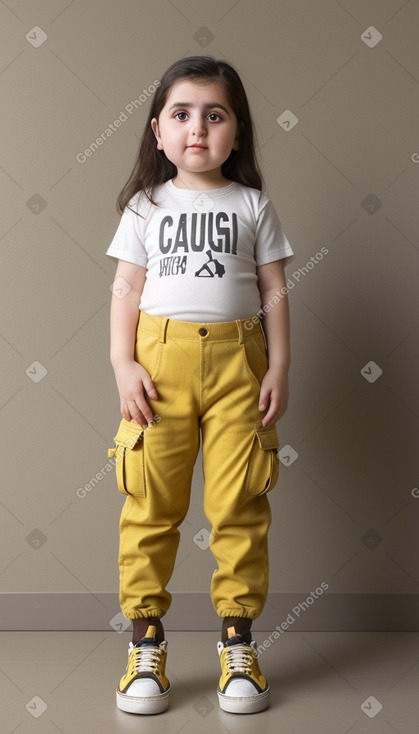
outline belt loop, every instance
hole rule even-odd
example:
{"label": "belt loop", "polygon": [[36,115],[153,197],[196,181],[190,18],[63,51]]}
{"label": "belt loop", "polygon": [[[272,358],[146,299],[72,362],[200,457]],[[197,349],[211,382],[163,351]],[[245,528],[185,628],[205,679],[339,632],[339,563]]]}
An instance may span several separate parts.
{"label": "belt loop", "polygon": [[243,340],[243,330],[242,323],[240,319],[237,319],[236,321],[238,332],[238,344],[240,345],[244,343]]}
{"label": "belt loop", "polygon": [[159,326],[159,342],[161,343],[165,343],[166,339],[166,335],[167,327],[169,320],[169,318],[165,317],[160,317]]}

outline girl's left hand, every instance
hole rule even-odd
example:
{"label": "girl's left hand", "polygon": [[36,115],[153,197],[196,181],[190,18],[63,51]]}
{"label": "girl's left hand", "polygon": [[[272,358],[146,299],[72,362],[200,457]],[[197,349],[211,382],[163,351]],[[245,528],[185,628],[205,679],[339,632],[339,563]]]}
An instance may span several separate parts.
{"label": "girl's left hand", "polygon": [[288,370],[282,369],[269,368],[262,379],[259,400],[259,410],[263,412],[267,411],[262,420],[263,427],[273,425],[283,416],[287,409],[289,392],[288,385]]}

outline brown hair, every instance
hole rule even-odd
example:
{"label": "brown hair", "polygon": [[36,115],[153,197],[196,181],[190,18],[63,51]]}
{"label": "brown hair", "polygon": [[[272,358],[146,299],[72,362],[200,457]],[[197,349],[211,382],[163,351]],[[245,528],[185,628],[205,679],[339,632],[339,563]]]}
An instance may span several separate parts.
{"label": "brown hair", "polygon": [[132,197],[141,190],[153,204],[153,188],[175,177],[177,170],[175,165],[168,159],[163,151],[157,149],[155,137],[151,127],[151,120],[158,117],[166,103],[169,91],[174,83],[183,79],[204,79],[219,82],[225,87],[228,101],[236,116],[238,124],[239,150],[232,150],[229,157],[222,166],[222,173],[226,178],[253,188],[262,189],[263,181],[256,157],[254,129],[247,98],[241,79],[234,68],[226,62],[205,56],[193,56],[180,59],[171,65],[164,74],[153,98],[150,110],[140,143],[133,169],[117,200],[117,210],[121,214]]}

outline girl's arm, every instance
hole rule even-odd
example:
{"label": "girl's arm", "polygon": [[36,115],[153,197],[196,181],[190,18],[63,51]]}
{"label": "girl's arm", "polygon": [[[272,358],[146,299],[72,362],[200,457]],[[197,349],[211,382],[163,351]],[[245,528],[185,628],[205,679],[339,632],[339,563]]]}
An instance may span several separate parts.
{"label": "girl's arm", "polygon": [[153,420],[153,413],[145,398],[144,390],[151,399],[157,399],[157,394],[148,372],[135,360],[134,353],[138,321],[140,312],[139,306],[147,272],[145,268],[136,265],[119,259],[115,276],[111,301],[110,324],[111,345],[110,352],[110,360],[113,367],[120,398],[120,408],[122,417],[128,420],[133,420],[139,423],[144,427]]}
{"label": "girl's arm", "polygon": [[[262,420],[262,426],[273,425],[283,416],[287,408],[288,400],[288,373],[290,365],[290,339],[289,306],[285,288],[286,284],[283,261],[279,260],[257,267],[258,285],[261,297],[262,307],[265,307],[263,319],[263,327],[267,341],[269,366],[261,384],[259,404],[259,409],[265,414]],[[281,288],[285,289],[281,294]]]}

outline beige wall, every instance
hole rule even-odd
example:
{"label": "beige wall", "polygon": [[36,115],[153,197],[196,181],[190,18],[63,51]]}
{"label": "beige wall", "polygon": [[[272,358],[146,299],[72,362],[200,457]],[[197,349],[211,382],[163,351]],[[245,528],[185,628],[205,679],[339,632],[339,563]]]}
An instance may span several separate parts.
{"label": "beige wall", "polygon": [[[123,501],[111,473],[82,499],[75,493],[104,467],[119,418],[118,397],[108,356],[110,287],[115,265],[104,253],[118,225],[115,200],[131,168],[149,105],[148,98],[128,115],[125,108],[182,55],[209,54],[232,61],[243,78],[255,118],[267,186],[297,256],[288,271],[292,325],[291,397],[287,414],[277,426],[282,446],[290,445],[299,455],[292,465],[281,465],[280,480],[270,496],[274,517],[270,537],[272,594],[306,594],[325,581],[331,594],[418,594],[419,566],[417,550],[419,401],[418,388],[418,249],[419,97],[418,3],[399,0],[243,0],[227,2],[92,0],[84,2],[20,0],[0,6],[0,95],[2,100],[0,257],[2,274],[0,344],[3,375],[0,388],[3,457],[0,550],[0,592],[116,593],[118,518]],[[214,561],[192,538],[208,525],[201,508],[202,474],[197,464],[190,513],[184,524],[175,573],[169,587],[172,592],[208,592]],[[80,163],[76,159],[124,110],[128,117],[93,155]],[[287,132],[276,120],[289,109],[299,122]],[[361,371],[372,360],[383,373],[370,383]],[[310,260],[324,247],[329,252],[313,266]]]}

